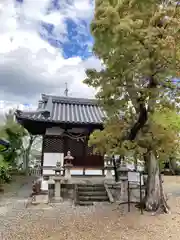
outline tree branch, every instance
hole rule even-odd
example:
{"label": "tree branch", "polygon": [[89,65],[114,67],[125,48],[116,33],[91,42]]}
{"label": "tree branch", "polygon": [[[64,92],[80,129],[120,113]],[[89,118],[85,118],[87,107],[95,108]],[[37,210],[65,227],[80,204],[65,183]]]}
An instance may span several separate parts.
{"label": "tree branch", "polygon": [[130,131],[129,136],[128,134],[127,140],[133,141],[136,137],[138,133],[140,130],[141,129],[142,129],[147,121],[148,117],[147,119],[147,110],[144,103],[140,103],[139,108],[139,116],[137,121],[133,126]]}

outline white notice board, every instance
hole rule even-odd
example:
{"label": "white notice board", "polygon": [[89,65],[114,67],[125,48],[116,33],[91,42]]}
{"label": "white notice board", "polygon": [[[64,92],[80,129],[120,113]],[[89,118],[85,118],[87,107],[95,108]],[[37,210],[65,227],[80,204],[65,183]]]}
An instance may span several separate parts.
{"label": "white notice board", "polygon": [[128,172],[128,182],[132,182],[135,183],[140,184],[140,175],[141,177],[141,185],[144,185],[143,180],[143,175],[142,175],[138,172]]}
{"label": "white notice board", "polygon": [[64,164],[64,153],[44,153],[44,157],[43,166],[48,167],[56,167],[57,162],[61,162],[61,166],[65,165]]}
{"label": "white notice board", "polygon": [[42,180],[41,185],[41,190],[46,191],[48,190],[48,181]]}

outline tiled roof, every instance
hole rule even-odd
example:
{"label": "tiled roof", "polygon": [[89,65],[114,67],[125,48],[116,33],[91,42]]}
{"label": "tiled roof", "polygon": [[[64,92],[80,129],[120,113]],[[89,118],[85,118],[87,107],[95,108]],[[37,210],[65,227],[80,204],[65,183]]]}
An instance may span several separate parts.
{"label": "tiled roof", "polygon": [[17,111],[16,113],[16,117],[18,118],[25,119],[29,119],[33,120],[50,122],[63,123],[89,124],[102,124],[105,118],[106,118],[106,114],[103,109],[99,106],[96,100],[85,99],[81,98],[77,98],[61,97],[45,95],[43,93],[42,98],[42,99],[43,100],[39,101],[39,105],[37,111],[31,112],[25,112]]}

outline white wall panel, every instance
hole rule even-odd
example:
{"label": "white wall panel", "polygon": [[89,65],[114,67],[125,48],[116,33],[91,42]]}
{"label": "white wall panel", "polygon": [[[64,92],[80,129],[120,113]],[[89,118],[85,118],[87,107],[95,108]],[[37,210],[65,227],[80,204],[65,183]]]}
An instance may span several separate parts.
{"label": "white wall panel", "polygon": [[61,166],[63,166],[64,162],[64,153],[44,153],[44,157],[43,166],[50,167],[55,167],[58,160],[59,161],[61,162]]}
{"label": "white wall panel", "polygon": [[72,169],[74,170],[70,170],[72,176],[73,175],[83,175],[83,169]]}
{"label": "white wall panel", "polygon": [[85,170],[85,175],[97,175],[102,176],[102,170]]}
{"label": "white wall panel", "polygon": [[43,169],[43,175],[55,175],[55,173],[53,169]]}

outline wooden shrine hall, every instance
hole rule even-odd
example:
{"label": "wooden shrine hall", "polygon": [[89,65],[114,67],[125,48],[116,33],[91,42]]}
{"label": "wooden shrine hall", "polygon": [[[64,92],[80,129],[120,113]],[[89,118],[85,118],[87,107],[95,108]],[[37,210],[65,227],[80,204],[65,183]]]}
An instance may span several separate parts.
{"label": "wooden shrine hall", "polygon": [[102,108],[98,105],[97,101],[88,99],[79,98],[61,97],[42,94],[42,98],[39,102],[38,107],[36,111],[23,111],[17,110],[15,114],[17,121],[27,129],[33,135],[43,135],[42,148],[42,156],[41,163],[43,175],[53,175],[54,173],[53,169],[56,165],[56,161],[60,161],[63,166],[64,162],[64,158],[67,154],[69,150],[74,159],[72,160],[73,167],[71,171],[73,175],[101,175],[104,168],[104,157],[99,154],[94,154],[92,147],[88,147],[88,142],[90,134],[96,129],[103,130],[103,122],[106,117],[106,115]]}

